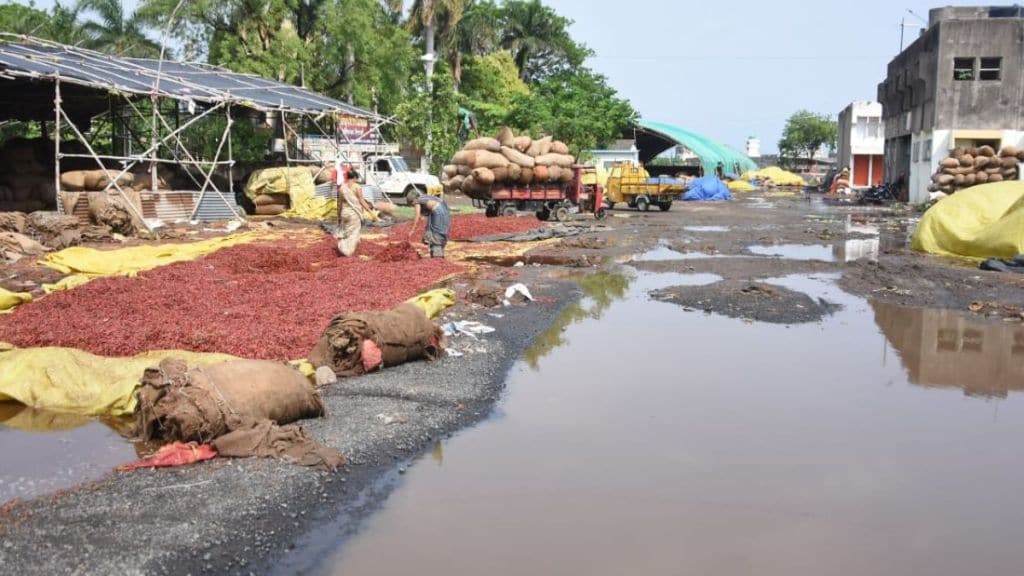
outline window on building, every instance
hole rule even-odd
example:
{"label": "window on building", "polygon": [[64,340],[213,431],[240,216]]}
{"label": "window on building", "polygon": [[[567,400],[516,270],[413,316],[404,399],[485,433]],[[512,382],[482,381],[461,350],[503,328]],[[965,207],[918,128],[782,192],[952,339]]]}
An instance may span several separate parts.
{"label": "window on building", "polygon": [[953,79],[956,81],[973,81],[975,78],[975,58],[954,58],[954,66]]}
{"label": "window on building", "polygon": [[912,162],[918,162],[920,159],[920,142],[916,142],[912,144]]}
{"label": "window on building", "polygon": [[932,140],[925,140],[922,145],[921,155],[923,161],[931,161],[932,157]]}
{"label": "window on building", "polygon": [[986,58],[981,58],[978,76],[981,81],[997,81],[1001,80],[1001,69],[1002,57],[988,57]]}

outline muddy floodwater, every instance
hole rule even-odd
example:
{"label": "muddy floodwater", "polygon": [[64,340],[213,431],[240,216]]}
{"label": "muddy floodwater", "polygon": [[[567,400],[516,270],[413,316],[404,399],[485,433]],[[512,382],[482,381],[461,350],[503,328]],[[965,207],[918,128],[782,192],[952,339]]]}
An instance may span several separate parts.
{"label": "muddy floodwater", "polygon": [[[834,275],[783,277],[767,281],[842,306],[820,322],[786,326],[731,319],[649,299],[652,289],[717,282],[717,277],[626,273],[597,276],[582,283],[586,295],[578,306],[570,307],[510,374],[507,393],[491,419],[452,438],[412,465],[377,514],[311,572],[330,575],[457,574],[671,574],[860,575],[875,574],[980,575],[1020,574],[1024,568],[1024,548],[1017,542],[1024,518],[1024,328],[1019,324],[981,323],[954,311],[917,310],[868,302],[840,291]],[[801,256],[831,257],[816,247]]]}

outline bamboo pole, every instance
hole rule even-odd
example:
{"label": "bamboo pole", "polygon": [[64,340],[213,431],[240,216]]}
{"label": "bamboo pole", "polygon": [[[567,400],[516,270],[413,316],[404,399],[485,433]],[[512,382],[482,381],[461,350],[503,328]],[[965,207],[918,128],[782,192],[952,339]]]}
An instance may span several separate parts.
{"label": "bamboo pole", "polygon": [[58,214],[64,214],[63,202],[61,200],[61,175],[60,164],[61,116],[62,102],[59,78],[55,83],[55,96],[54,100],[55,112],[54,135],[55,147],[54,157],[55,171],[55,198]]}

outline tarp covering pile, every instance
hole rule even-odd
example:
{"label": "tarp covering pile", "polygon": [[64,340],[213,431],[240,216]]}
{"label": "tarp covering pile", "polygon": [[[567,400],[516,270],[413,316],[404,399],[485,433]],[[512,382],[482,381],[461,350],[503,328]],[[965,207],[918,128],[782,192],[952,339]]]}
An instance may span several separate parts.
{"label": "tarp covering pile", "polygon": [[202,368],[189,366],[181,359],[167,358],[156,367],[146,369],[137,395],[139,408],[136,414],[136,432],[145,440],[156,440],[207,443],[220,455],[231,457],[272,457],[303,465],[333,469],[344,464],[344,457],[336,450],[320,445],[292,422],[324,416],[324,408],[319,394],[308,379],[287,365],[270,361],[236,360]]}
{"label": "tarp covering pile", "polygon": [[923,216],[914,235],[912,246],[914,250],[934,254],[975,259],[1002,258],[1013,258],[1024,253],[1024,182],[1014,181],[975,186],[958,192],[932,206]]}
{"label": "tarp covering pile", "polygon": [[230,355],[179,351],[154,351],[127,358],[100,357],[77,349],[45,347],[41,348],[15,349],[0,352],[0,402],[15,402],[51,412],[91,416],[109,415],[114,417],[135,413],[136,403],[134,392],[145,369],[169,357],[184,358],[193,365],[209,365],[235,359]]}
{"label": "tarp covering pile", "polygon": [[252,242],[265,237],[252,232],[238,234],[183,244],[146,245],[110,250],[100,250],[83,247],[72,247],[53,253],[38,261],[42,265],[69,275],[54,285],[43,286],[48,292],[72,289],[99,277],[118,276],[135,276],[140,272],[178,262],[189,261],[227,247]]}
{"label": "tarp covering pile", "polygon": [[284,217],[317,220],[329,219],[337,215],[337,200],[316,196],[316,186],[314,177],[307,167],[278,167],[258,170],[252,173],[245,187],[246,196],[255,201],[260,197],[279,197],[285,194],[290,200],[290,209],[280,214]]}
{"label": "tarp covering pile", "polygon": [[730,191],[739,193],[746,192],[751,192],[755,190],[755,187],[747,181],[740,179],[735,180],[731,180],[726,184]]}
{"label": "tarp covering pile", "polygon": [[12,292],[2,288],[0,288],[0,313],[4,313],[8,312],[18,305],[31,302],[34,298],[28,293]]}
{"label": "tarp covering pile", "polygon": [[685,201],[730,201],[732,198],[729,188],[717,176],[707,176],[690,181],[687,192],[681,197]]}
{"label": "tarp covering pile", "polygon": [[787,186],[802,187],[806,184],[802,177],[794,173],[782,169],[778,167],[770,167],[757,171],[751,171],[743,173],[740,179],[749,181],[753,180],[765,183],[770,182],[777,186]]}
{"label": "tarp covering pile", "polygon": [[316,369],[327,365],[340,377],[358,376],[382,368],[422,359],[437,360],[443,352],[442,330],[426,316],[421,308],[413,304],[405,303],[385,312],[369,312],[343,313],[334,317],[309,355],[309,360]]}

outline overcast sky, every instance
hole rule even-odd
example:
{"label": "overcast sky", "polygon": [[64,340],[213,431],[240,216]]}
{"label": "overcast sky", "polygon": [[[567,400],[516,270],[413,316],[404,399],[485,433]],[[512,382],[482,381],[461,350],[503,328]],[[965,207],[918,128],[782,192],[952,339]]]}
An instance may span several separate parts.
{"label": "overcast sky", "polygon": [[[742,147],[749,135],[761,138],[764,152],[774,151],[787,115],[802,108],[835,116],[853,100],[875,100],[877,84],[884,78],[886,63],[899,51],[900,21],[905,17],[907,44],[924,24],[908,12],[908,8],[926,20],[929,8],[944,5],[973,5],[979,2],[904,0],[859,0],[855,2],[809,2],[805,0],[731,0],[726,2],[669,0],[543,0],[574,22],[573,35],[597,52],[588,65],[609,77],[610,83],[648,119],[675,124],[736,147]],[[53,0],[37,1],[37,7],[50,8]]]}

